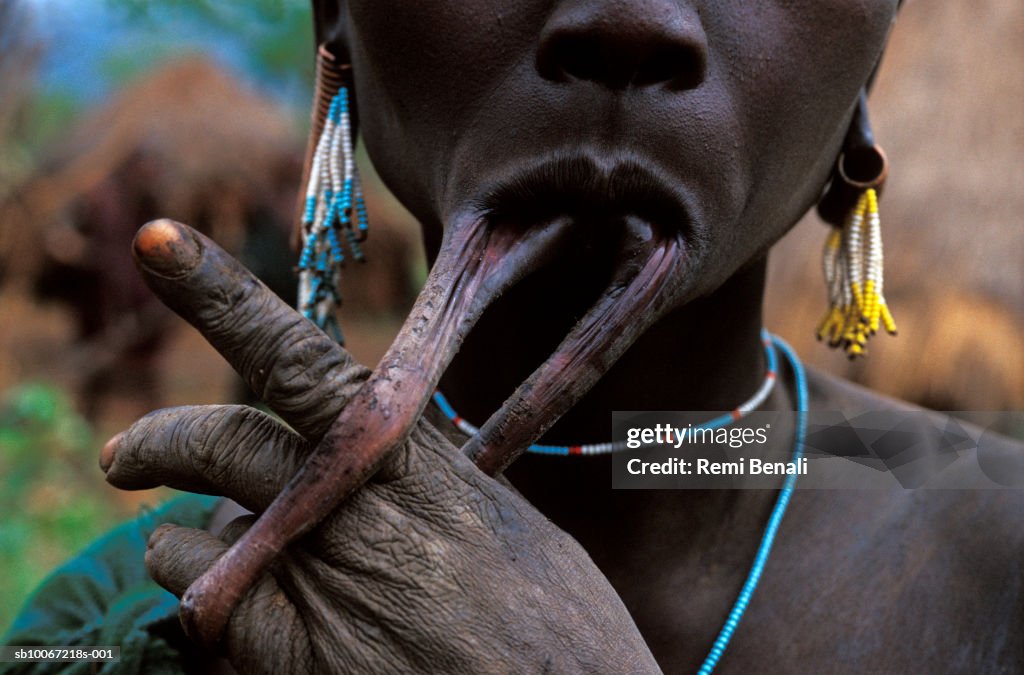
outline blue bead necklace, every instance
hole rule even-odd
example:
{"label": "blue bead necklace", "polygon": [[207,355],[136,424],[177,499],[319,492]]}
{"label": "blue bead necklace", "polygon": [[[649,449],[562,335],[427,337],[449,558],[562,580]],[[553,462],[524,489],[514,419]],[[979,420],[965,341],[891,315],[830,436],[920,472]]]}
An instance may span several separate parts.
{"label": "blue bead necklace", "polygon": [[[720,660],[746,610],[760,580],[763,570],[771,551],[777,532],[789,504],[797,478],[796,472],[788,475],[779,494],[761,539],[755,559],[742,588],[708,655],[699,670],[697,675],[710,675]],[[773,343],[784,355],[792,368],[795,380],[797,417],[794,445],[791,463],[798,465],[803,455],[806,435],[808,394],[805,371],[801,362],[791,347],[779,337],[772,336]]]}
{"label": "blue bead necklace", "polygon": [[[796,483],[797,473],[788,474],[772,511],[747,578],[727,618],[697,674],[710,675],[720,660],[743,616],[756,589],[771,551],[777,532],[789,504]],[[769,394],[777,376],[776,349],[782,352],[794,373],[796,394],[797,422],[791,463],[798,466],[804,452],[808,392],[804,367],[792,348],[781,338],[762,331],[762,336],[766,349],[767,374],[764,383],[754,396],[732,412],[704,423],[700,428],[717,428],[733,423],[759,406]],[[560,455],[589,455],[610,453],[626,449],[625,443],[605,443],[588,446],[557,446],[533,445],[527,451],[537,454]],[[478,432],[477,428],[459,417],[442,393],[438,390],[434,395],[434,401],[449,419],[462,431],[471,435]]]}

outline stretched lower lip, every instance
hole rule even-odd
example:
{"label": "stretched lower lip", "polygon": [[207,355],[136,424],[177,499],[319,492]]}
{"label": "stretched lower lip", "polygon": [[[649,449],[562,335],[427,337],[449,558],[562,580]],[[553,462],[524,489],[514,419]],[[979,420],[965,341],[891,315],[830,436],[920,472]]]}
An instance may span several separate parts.
{"label": "stretched lower lip", "polygon": [[[286,545],[311,529],[374,473],[386,457],[408,438],[441,375],[471,327],[494,298],[564,247],[568,231],[579,229],[580,222],[551,217],[535,220],[525,230],[514,221],[529,214],[521,206],[576,208],[585,201],[628,212],[650,210],[663,216],[660,220],[631,216],[623,217],[624,235],[611,281],[590,310],[543,365],[511,397],[466,449],[488,473],[498,472],[577,401],[674,299],[674,283],[681,266],[685,211],[660,182],[634,189],[633,182],[653,177],[637,164],[622,163],[606,168],[585,158],[544,164],[522,175],[522,181],[498,191],[485,218],[472,218],[451,224],[426,285],[397,339],[349,405],[341,413],[297,475],[245,535],[187,590],[181,601],[182,622],[189,635],[208,645],[216,643],[240,599]],[[566,201],[548,200],[540,190],[549,179],[568,180]],[[683,223],[666,218],[674,213]]]}
{"label": "stretched lower lip", "polygon": [[560,220],[537,224],[528,230],[478,219],[454,225],[448,233],[425,285],[399,335],[361,389],[340,414],[297,474],[259,519],[181,598],[181,622],[190,636],[209,646],[217,643],[238,601],[286,545],[312,528],[375,472],[387,456],[406,440],[427,404],[440,376],[471,327],[494,298],[557,252],[567,233],[566,223]]}
{"label": "stretched lower lip", "polygon": [[504,403],[466,444],[462,450],[485,472],[492,475],[500,473],[545,432],[595,384],[621,356],[663,313],[675,301],[676,283],[684,264],[685,253],[680,238],[649,238],[638,247],[632,260],[618,267],[617,273],[604,291],[551,355]]}

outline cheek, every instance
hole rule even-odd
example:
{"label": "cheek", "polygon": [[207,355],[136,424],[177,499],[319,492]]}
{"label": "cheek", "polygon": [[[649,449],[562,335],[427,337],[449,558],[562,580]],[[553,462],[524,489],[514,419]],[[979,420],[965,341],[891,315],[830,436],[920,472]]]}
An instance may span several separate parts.
{"label": "cheek", "polygon": [[363,137],[381,176],[416,215],[424,207],[425,193],[437,193],[443,167],[449,166],[454,145],[472,120],[479,102],[487,100],[492,92],[531,49],[544,20],[546,3],[533,0],[511,3],[500,0],[350,0],[349,23]]}
{"label": "cheek", "polygon": [[806,2],[751,3],[744,10],[746,21],[761,27],[743,35],[744,46],[735,45],[736,33],[723,39],[723,49],[728,55],[729,77],[733,84],[734,98],[744,117],[748,143],[763,148],[767,139],[775,146],[798,149],[802,146],[816,146],[820,151],[843,123],[860,89],[877,63],[891,24],[893,5],[889,0],[813,0]]}
{"label": "cheek", "polygon": [[[634,131],[649,154],[677,170],[699,191],[708,216],[707,279],[712,286],[780,237],[815,200],[834,160],[857,92],[874,66],[888,31],[896,0],[708,0],[701,4],[701,19],[708,41],[708,80],[701,89],[680,98],[678,115],[666,121],[638,113]],[[554,6],[550,0],[389,0],[349,0],[350,37],[364,140],[383,179],[428,227],[440,219],[442,194],[459,181],[454,168],[515,153],[520,144],[511,142],[521,125],[524,139],[540,142],[536,127],[546,99],[532,90],[555,95],[532,73],[536,42]],[[575,106],[572,113],[586,130],[588,106]],[[551,142],[562,145],[577,132],[576,127]]]}
{"label": "cheek", "polygon": [[722,231],[720,251],[728,251],[734,269],[740,250],[751,254],[768,249],[816,201],[837,157],[857,95],[879,59],[895,10],[895,0],[846,0],[767,1],[737,2],[718,3],[705,19],[711,57],[708,68],[724,83],[741,131],[742,170],[749,192],[736,226]]}

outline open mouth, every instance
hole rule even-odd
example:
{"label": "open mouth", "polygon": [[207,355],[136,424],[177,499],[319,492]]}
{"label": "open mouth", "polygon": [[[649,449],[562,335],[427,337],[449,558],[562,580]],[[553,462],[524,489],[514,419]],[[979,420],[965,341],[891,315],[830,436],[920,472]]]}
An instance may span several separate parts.
{"label": "open mouth", "polygon": [[656,226],[661,236],[671,236],[687,227],[690,222],[685,196],[656,168],[629,156],[603,161],[591,153],[559,153],[511,170],[507,176],[499,176],[492,187],[486,187],[479,207],[492,222],[542,222],[559,215],[565,215],[581,221],[606,221],[631,215]]}
{"label": "open mouth", "polygon": [[498,474],[545,432],[597,382],[640,335],[676,303],[686,268],[686,243],[690,226],[684,199],[665,180],[639,162],[626,160],[605,165],[589,156],[557,156],[511,173],[487,191],[475,209],[449,223],[429,277],[400,333],[359,392],[337,418],[303,467],[257,522],[182,596],[181,617],[187,632],[202,643],[215,644],[239,599],[287,544],[311,529],[372,475],[394,449],[404,443],[428,403],[439,380],[484,310],[513,285],[544,267],[564,260],[575,244],[594,248],[588,259],[600,261],[591,302],[552,353],[507,399],[463,449],[485,473]]}

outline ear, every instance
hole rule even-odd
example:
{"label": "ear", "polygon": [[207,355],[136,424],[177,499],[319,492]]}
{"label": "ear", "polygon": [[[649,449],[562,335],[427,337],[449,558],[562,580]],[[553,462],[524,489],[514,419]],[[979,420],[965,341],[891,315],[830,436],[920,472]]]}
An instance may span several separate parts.
{"label": "ear", "polygon": [[315,37],[317,45],[326,45],[331,53],[335,55],[341,63],[346,63],[350,62],[348,38],[347,14],[347,0],[312,0]]}
{"label": "ear", "polygon": [[863,191],[869,187],[881,192],[887,175],[888,165],[885,154],[876,143],[868,115],[867,92],[865,87],[860,93],[849,128],[829,182],[817,206],[819,218],[836,227],[843,227],[848,214]]}
{"label": "ear", "polygon": [[[303,187],[298,196],[292,239],[293,250],[300,251],[302,243],[302,224],[305,205],[305,187],[308,183],[314,151],[322,132],[331,100],[346,77],[350,77],[350,55],[347,25],[347,0],[312,0],[316,57],[316,79],[309,137],[303,164],[301,183]],[[351,111],[350,121],[353,140],[358,129],[354,91],[350,91]],[[344,71],[337,66],[345,66]]]}
{"label": "ear", "polygon": [[[819,217],[825,222],[837,227],[843,227],[847,214],[867,184],[881,192],[888,169],[886,155],[875,142],[868,115],[867,98],[873,86],[884,56],[884,48],[879,56],[865,84],[860,90],[846,136],[829,181],[823,189],[822,196],[817,206]],[[897,0],[897,12],[893,14],[886,45],[889,38],[903,0]],[[870,180],[854,181],[855,185],[851,188],[849,176],[870,176]],[[843,175],[844,163],[849,165]]]}
{"label": "ear", "polygon": [[[306,153],[311,153],[322,130],[330,100],[342,85],[348,87],[351,113],[350,119],[353,142],[358,132],[358,117],[354,86],[352,79],[348,5],[347,0],[313,0],[312,4],[317,55],[317,79],[314,105],[311,144]],[[312,155],[308,154],[307,162]],[[307,175],[304,171],[304,180]]]}

